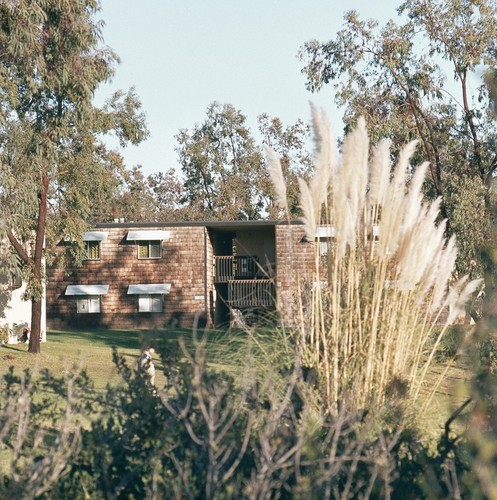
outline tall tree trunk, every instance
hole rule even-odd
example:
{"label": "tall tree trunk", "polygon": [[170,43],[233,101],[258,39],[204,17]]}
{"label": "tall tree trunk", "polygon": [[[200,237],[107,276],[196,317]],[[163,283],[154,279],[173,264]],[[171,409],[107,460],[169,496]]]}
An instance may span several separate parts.
{"label": "tall tree trunk", "polygon": [[40,353],[41,335],[41,328],[42,306],[42,299],[38,300],[32,300],[31,311],[31,332],[29,342],[28,352],[33,353]]}
{"label": "tall tree trunk", "polygon": [[44,172],[42,180],[42,189],[40,193],[40,202],[35,244],[35,249],[33,259],[33,287],[36,295],[32,297],[31,320],[31,331],[28,352],[33,353],[40,353],[41,327],[42,306],[43,294],[43,274],[42,272],[43,256],[47,211],[47,204],[49,181],[48,174]]}

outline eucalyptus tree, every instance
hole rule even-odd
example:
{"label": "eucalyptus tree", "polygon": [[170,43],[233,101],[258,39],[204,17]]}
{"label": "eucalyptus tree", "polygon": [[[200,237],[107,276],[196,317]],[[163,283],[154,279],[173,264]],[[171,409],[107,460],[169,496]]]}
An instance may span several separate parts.
{"label": "eucalyptus tree", "polygon": [[261,217],[263,206],[263,197],[257,182],[263,170],[263,161],[262,154],[246,123],[246,117],[231,104],[221,104],[215,102],[208,107],[204,122],[195,125],[191,131],[184,129],[179,131],[176,137],[178,145],[176,149],[184,178],[184,203],[191,207],[196,218],[232,220],[241,219],[256,219]]}
{"label": "eucalyptus tree", "polygon": [[50,259],[50,245],[63,237],[79,240],[97,202],[112,188],[116,172],[122,167],[122,160],[118,154],[107,149],[103,142],[104,134],[115,133],[122,145],[139,143],[147,133],[139,102],[133,90],[117,93],[100,109],[91,103],[97,86],[111,77],[118,58],[112,50],[102,46],[102,23],[94,19],[100,8],[97,0],[3,0],[0,5],[0,210],[4,225],[3,237],[8,239],[14,252],[19,256],[28,285],[27,297],[32,301],[30,352],[40,352],[41,304],[44,277],[42,264],[44,258]]}
{"label": "eucalyptus tree", "polygon": [[[308,180],[313,168],[312,156],[308,147],[310,139],[310,126],[301,119],[297,119],[295,123],[285,126],[279,117],[270,117],[267,113],[258,115],[258,129],[261,136],[263,145],[270,147],[279,159],[286,184],[287,200],[290,216],[295,217],[301,215],[300,206],[300,195],[298,178]],[[274,203],[273,190],[266,187],[263,191],[269,195],[266,204],[266,211],[271,218],[279,216],[279,210]],[[266,184],[271,184],[267,173],[269,169],[265,168],[266,176],[260,181]]]}
{"label": "eucalyptus tree", "polygon": [[442,198],[442,215],[448,219],[449,231],[457,233],[459,250],[458,272],[478,274],[482,271],[478,262],[478,253],[488,235],[491,209],[495,196],[492,187],[497,169],[497,124],[488,105],[492,87],[482,84],[480,67],[497,68],[497,8],[493,0],[405,0],[398,8],[398,23],[390,20],[381,29],[375,20],[362,20],[356,11],[345,13],[343,28],[329,42],[309,41],[302,47],[300,55],[305,64],[303,71],[307,76],[307,87],[316,92],[326,83],[334,86],[337,104],[345,108],[345,120],[348,128],[361,115],[365,116],[372,144],[385,137],[391,138],[394,144],[402,144],[414,139],[419,139],[419,147],[413,164],[422,159],[430,162],[430,178],[426,187],[427,195]]}
{"label": "eucalyptus tree", "polygon": [[162,172],[153,173],[147,177],[147,188],[153,200],[154,212],[154,220],[184,220],[185,208],[181,202],[182,196],[183,186],[179,178],[175,169],[171,168]]}
{"label": "eucalyptus tree", "polygon": [[257,117],[257,132],[254,136],[247,125],[247,116],[230,104],[214,103],[208,107],[205,120],[201,124],[197,124],[190,130],[182,129],[176,137],[178,143],[177,150],[184,180],[178,217],[188,214],[191,219],[257,219],[279,216],[278,209],[274,204],[273,191],[268,172],[263,146],[269,146],[280,159],[288,187],[289,206],[292,216],[300,215],[297,177],[308,178],[312,163],[308,147],[310,128],[300,118],[293,124],[285,126],[279,118],[263,113]]}

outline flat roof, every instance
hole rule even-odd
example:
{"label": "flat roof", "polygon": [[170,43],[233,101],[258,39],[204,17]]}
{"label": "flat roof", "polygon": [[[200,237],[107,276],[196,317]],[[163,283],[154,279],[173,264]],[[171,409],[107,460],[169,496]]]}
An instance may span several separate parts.
{"label": "flat roof", "polygon": [[279,225],[301,225],[303,221],[297,220],[240,220],[238,221],[170,221],[148,222],[119,222],[97,223],[92,226],[95,228],[148,228],[173,227],[205,227],[209,229],[222,229],[226,230],[233,229],[238,229],[252,227],[273,227]]}

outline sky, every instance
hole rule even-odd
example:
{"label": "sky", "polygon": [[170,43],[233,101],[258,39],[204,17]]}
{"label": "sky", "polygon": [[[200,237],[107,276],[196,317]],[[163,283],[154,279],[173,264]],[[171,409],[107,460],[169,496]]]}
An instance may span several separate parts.
{"label": "sky", "polygon": [[299,50],[307,40],[329,41],[342,26],[344,12],[355,8],[363,18],[374,18],[382,21],[396,17],[395,10],[399,3],[392,0],[377,2],[361,0],[143,0],[101,0],[101,9],[97,17],[105,22],[103,30],[104,43],[117,53],[121,61],[111,82],[100,87],[95,98],[96,104],[102,104],[116,89],[126,90],[133,86],[142,104],[151,136],[138,146],[120,150],[128,168],[140,164],[145,174],[180,168],[177,160],[175,136],[180,129],[189,129],[204,120],[207,108],[214,101],[231,104],[245,115],[252,133],[257,137],[257,116],[263,113],[280,118],[286,126],[300,119],[310,122],[310,101],[325,110],[337,135],[341,133],[341,113],[333,105],[333,88],[329,85],[315,95],[305,89],[305,76],[300,72],[304,65],[297,56]]}

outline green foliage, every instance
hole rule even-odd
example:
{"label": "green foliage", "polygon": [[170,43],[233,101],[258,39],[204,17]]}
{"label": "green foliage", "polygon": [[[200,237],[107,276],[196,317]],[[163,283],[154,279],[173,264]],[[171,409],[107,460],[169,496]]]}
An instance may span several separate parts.
{"label": "green foliage", "polygon": [[196,125],[192,131],[181,130],[176,137],[178,144],[177,150],[185,179],[185,201],[193,207],[198,218],[209,220],[221,216],[225,219],[232,220],[258,218],[262,207],[262,195],[254,179],[259,177],[263,167],[262,157],[246,124],[246,117],[232,106],[213,103],[207,110],[207,116],[204,123]]}
{"label": "green foliage", "polygon": [[476,347],[479,356],[480,362],[484,368],[486,372],[495,375],[497,374],[497,339],[493,336],[488,335],[483,339],[477,342]]}
{"label": "green foliage", "polygon": [[5,344],[8,342],[10,333],[10,329],[9,325],[5,324],[4,325],[0,325],[0,344]]}
{"label": "green foliage", "polygon": [[[270,117],[265,113],[258,116],[258,128],[265,146],[270,147],[280,159],[283,173],[286,183],[288,208],[292,216],[301,216],[299,195],[298,178],[308,179],[312,168],[312,159],[306,145],[310,135],[310,127],[300,119],[294,124],[285,127],[279,118]],[[271,217],[276,218],[279,214],[272,195],[267,209]],[[269,179],[265,178],[263,184],[268,185]]]}
{"label": "green foliage", "polygon": [[416,431],[405,426],[401,404],[395,411],[385,407],[380,414],[340,412],[333,417],[323,409],[316,411],[308,406],[311,382],[303,379],[297,365],[287,372],[284,396],[260,391],[261,382],[247,381],[243,384],[222,372],[207,369],[205,345],[199,340],[194,351],[188,351],[182,343],[168,351],[163,358],[168,383],[154,392],[115,351],[113,358],[122,383],[96,392],[84,374],[75,369],[74,375],[64,378],[45,372],[34,378],[28,370],[20,377],[11,370],[3,379],[0,403],[0,446],[8,460],[0,462],[0,493],[2,497],[51,498],[144,498],[148,497],[229,498],[266,498],[279,497],[318,498],[397,497],[408,498],[482,498],[487,492],[474,465],[481,451],[477,442],[468,436],[461,439],[453,434],[451,427],[456,418],[469,417],[463,412],[476,409],[466,403],[455,412],[435,446],[426,442]]}
{"label": "green foliage", "polygon": [[41,317],[42,261],[50,252],[51,246],[66,236],[78,240],[98,210],[95,205],[116,189],[116,179],[122,168],[122,160],[119,154],[108,150],[102,142],[102,135],[114,131],[122,146],[128,143],[136,144],[148,136],[140,104],[134,91],[116,93],[101,110],[92,104],[96,88],[112,76],[117,57],[110,49],[101,46],[101,23],[94,19],[100,5],[95,0],[36,0],[29,3],[6,0],[0,4],[0,156],[0,217],[5,223],[0,229],[0,242],[9,239],[13,250],[19,257],[28,275],[28,295],[34,302],[30,348],[31,352],[38,352]]}
{"label": "green foliage", "polygon": [[183,129],[175,136],[178,143],[177,151],[183,174],[184,182],[182,202],[187,213],[194,219],[238,220],[277,217],[280,211],[274,205],[274,196],[262,153],[262,146],[266,145],[272,148],[281,160],[289,185],[289,198],[292,215],[300,214],[298,207],[298,176],[307,177],[311,163],[310,155],[306,147],[306,141],[309,136],[309,128],[300,119],[294,125],[286,126],[277,118],[271,118],[265,113],[258,117],[259,131],[262,138],[262,145],[258,145],[246,123],[246,116],[229,104],[222,105],[215,102],[208,107],[205,120],[201,124],[197,124],[190,130]]}
{"label": "green foliage", "polygon": [[[453,359],[456,355],[464,352],[468,330],[464,325],[457,325],[449,327],[443,336],[436,353],[437,359],[440,361],[447,361]],[[435,329],[432,341],[435,342],[440,333],[439,329]]]}
{"label": "green foliage", "polygon": [[481,274],[481,258],[482,240],[488,238],[488,223],[491,219],[491,207],[495,200],[490,187],[497,168],[494,151],[497,132],[495,119],[490,112],[489,103],[494,97],[492,71],[487,72],[486,85],[477,88],[474,82],[480,78],[480,64],[493,69],[497,66],[495,49],[497,8],[492,1],[475,2],[468,0],[407,0],[400,4],[398,22],[390,21],[380,28],[375,20],[362,20],[356,11],[347,12],[344,17],[344,27],[328,42],[313,40],[306,43],[300,53],[306,64],[303,70],[307,77],[307,87],[314,91],[329,83],[334,86],[337,103],[345,108],[345,119],[349,130],[360,115],[365,116],[373,143],[388,136],[396,146],[416,139],[420,141],[414,160],[418,163],[425,159],[430,162],[430,178],[425,187],[428,197],[442,197],[441,213],[448,221],[448,232],[457,234],[460,251],[457,264],[459,273]]}

